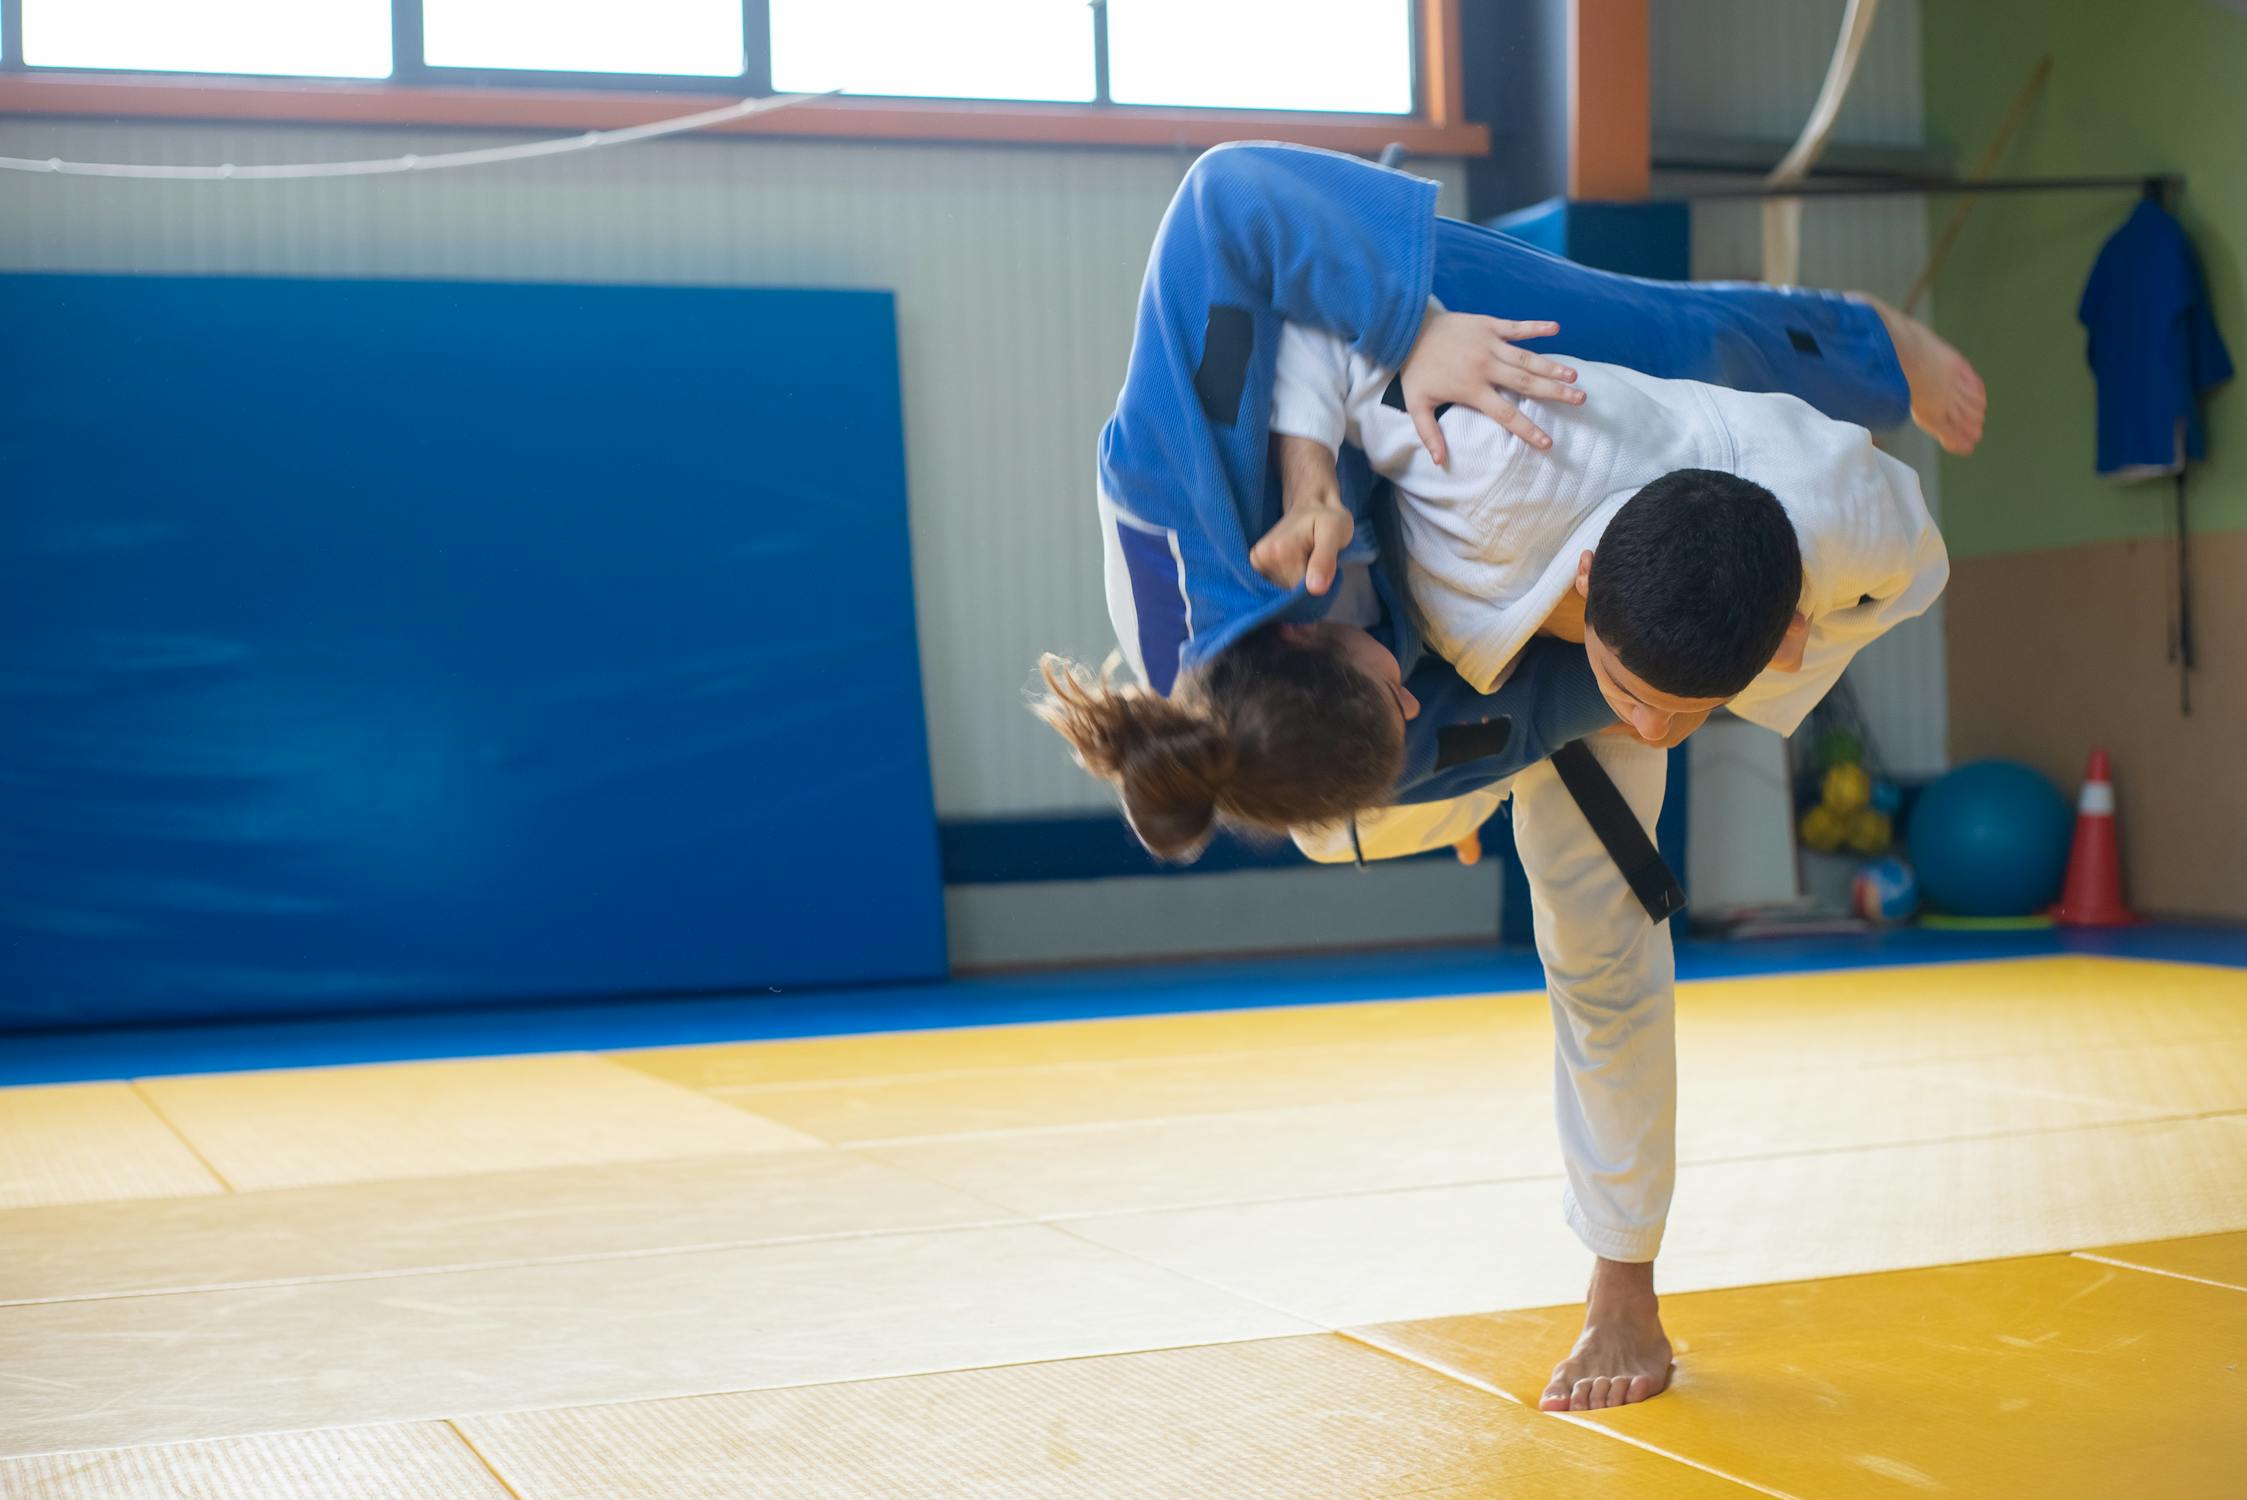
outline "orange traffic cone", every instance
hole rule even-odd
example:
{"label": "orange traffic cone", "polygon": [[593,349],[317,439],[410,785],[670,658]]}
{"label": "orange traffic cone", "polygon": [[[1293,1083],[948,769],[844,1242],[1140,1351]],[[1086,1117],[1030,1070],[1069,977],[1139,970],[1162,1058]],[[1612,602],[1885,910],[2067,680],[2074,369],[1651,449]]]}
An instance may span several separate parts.
{"label": "orange traffic cone", "polygon": [[2078,816],[2062,897],[2053,915],[2060,925],[2080,927],[2113,927],[2134,924],[2140,919],[2127,907],[2123,895],[2113,789],[2107,750],[2096,748],[2091,751],[2079,799]]}

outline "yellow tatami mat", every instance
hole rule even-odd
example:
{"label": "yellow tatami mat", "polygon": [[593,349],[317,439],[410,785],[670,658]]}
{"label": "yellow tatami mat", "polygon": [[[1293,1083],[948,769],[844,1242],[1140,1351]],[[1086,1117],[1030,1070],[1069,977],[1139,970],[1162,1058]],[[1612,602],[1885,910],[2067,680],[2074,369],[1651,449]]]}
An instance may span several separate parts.
{"label": "yellow tatami mat", "polygon": [[221,1192],[223,1185],[132,1087],[118,1083],[0,1089],[0,1209],[37,1205],[147,1198]]}
{"label": "yellow tatami mat", "polygon": [[389,1427],[360,1427],[178,1444],[63,1453],[0,1461],[0,1496],[23,1500],[515,1500],[453,1428],[440,1422]]}
{"label": "yellow tatami mat", "polygon": [[849,1081],[817,1087],[715,1088],[712,1094],[813,1136],[844,1144],[1183,1116],[1219,1115],[1253,1109],[1407,1100],[1427,1094],[1532,1090],[1549,1083],[1550,1065],[1539,1049],[1464,1046],[1454,1040],[1390,1041],[1373,1037],[1354,1044],[1026,1068],[995,1076],[986,1073],[918,1075]]}
{"label": "yellow tatami mat", "polygon": [[2097,1260],[2204,1281],[2247,1293],[2247,1232],[2167,1241],[2108,1246],[2078,1253]]}
{"label": "yellow tatami mat", "polygon": [[[1894,1493],[2098,1500],[2235,1494],[2247,1448],[2247,1295],[2064,1255],[1672,1297],[1663,1310],[1679,1354],[1676,1389],[1652,1403],[1581,1417],[1676,1458],[1798,1497]],[[1364,1329],[1367,1341],[1531,1401],[1574,1329],[1570,1308]]]}
{"label": "yellow tatami mat", "polygon": [[240,1434],[280,1428],[393,1422],[494,1411],[816,1383],[1305,1332],[1308,1324],[1054,1230],[1028,1225],[562,1263],[0,1308],[0,1363],[10,1394],[0,1411],[0,1454]]}
{"label": "yellow tatami mat", "polygon": [[1303,1198],[1552,1175],[1559,1147],[1546,1088],[1522,1087],[1398,1100],[1239,1111],[1167,1119],[1116,1121],[860,1146],[856,1152],[1033,1217],[1065,1217]]}
{"label": "yellow tatami mat", "polygon": [[1081,1066],[1244,1053],[1265,1056],[1295,1048],[1436,1039],[1495,1046],[1508,1037],[1549,1037],[1546,996],[1540,991],[1500,995],[1141,1016],[630,1051],[614,1054],[616,1060],[689,1087],[708,1089],[803,1085],[961,1073],[989,1074],[1045,1066]]}
{"label": "yellow tatami mat", "polygon": [[1312,1500],[1316,1497],[1412,1496],[1459,1483],[1504,1500],[1574,1500],[1587,1495],[1634,1495],[1649,1500],[1746,1500],[1747,1492],[1680,1465],[1536,1414],[1410,1363],[1330,1335],[695,1400],[469,1419],[461,1431],[525,1500],[835,1500],[839,1497],[1175,1500]]}
{"label": "yellow tatami mat", "polygon": [[1012,1217],[934,1182],[850,1154],[824,1149],[553,1168],[455,1178],[438,1177],[0,1212],[0,1304],[576,1259],[983,1224]]}
{"label": "yellow tatami mat", "polygon": [[1520,994],[659,1050],[285,1071],[0,1092],[0,1496],[564,1500],[568,1497],[1377,1497],[2039,1495],[2231,1496],[2247,1445],[2247,971],[2132,961],[2063,958],[1747,978],[1680,987],[1680,1183],[1658,1274],[1681,1348],[1677,1388],[1642,1409],[1561,1419],[1524,1408],[1573,1336],[1588,1257],[1562,1224],[1546,1001]]}
{"label": "yellow tatami mat", "polygon": [[1937,1065],[1926,1071],[1947,1085],[1963,1082],[2014,1093],[2018,1099],[2047,1099],[2130,1106],[2164,1114],[2247,1112],[2247,1037],[2202,1039],[2147,1046],[2120,1046],[2094,1050],[2047,1051]]}
{"label": "yellow tatami mat", "polygon": [[[2182,1235],[2247,1223],[2247,1120],[2226,1118],[2130,1125],[1762,1158],[1682,1168],[1660,1266],[1662,1286],[1682,1290],[2061,1250],[2141,1235]],[[1580,1292],[1586,1264],[1581,1248],[1559,1221],[1560,1177],[1547,1179],[1232,1205],[1096,1218],[1070,1224],[1074,1233],[1327,1326],[1428,1316],[1440,1309],[1536,1305]]]}
{"label": "yellow tatami mat", "polygon": [[1858,969],[1684,984],[1679,991],[1681,1065],[1685,1068],[1921,1064],[2062,1054],[2090,1057],[2126,1048],[2247,1039],[2247,970],[2137,960],[2064,956],[1962,964]]}
{"label": "yellow tatami mat", "polygon": [[248,1189],[721,1153],[795,1149],[817,1144],[794,1132],[595,1057],[564,1055],[156,1079],[142,1085],[149,1099],[231,1186]]}

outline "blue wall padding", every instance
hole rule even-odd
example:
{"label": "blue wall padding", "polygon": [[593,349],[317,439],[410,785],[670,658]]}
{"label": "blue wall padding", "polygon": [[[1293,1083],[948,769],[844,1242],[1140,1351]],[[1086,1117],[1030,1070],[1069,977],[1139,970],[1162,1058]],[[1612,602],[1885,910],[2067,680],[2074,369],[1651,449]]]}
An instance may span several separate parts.
{"label": "blue wall padding", "polygon": [[[1192,864],[1167,864],[1149,853],[1118,814],[1089,813],[948,820],[939,829],[946,885],[1011,884],[1138,877],[1189,877],[1247,871],[1317,868],[1285,837],[1222,828]],[[1364,873],[1347,866],[1333,866],[1337,878],[1356,878]],[[1448,849],[1408,857],[1421,860],[1453,858]]]}
{"label": "blue wall padding", "polygon": [[134,277],[0,276],[0,1028],[938,977],[945,967],[941,888],[914,627],[893,303],[882,293]]}
{"label": "blue wall padding", "polygon": [[[1564,258],[1617,273],[1653,279],[1680,281],[1690,279],[1690,206],[1680,202],[1607,202],[1555,198],[1492,220],[1490,226]],[[1514,316],[1536,317],[1534,312]]]}

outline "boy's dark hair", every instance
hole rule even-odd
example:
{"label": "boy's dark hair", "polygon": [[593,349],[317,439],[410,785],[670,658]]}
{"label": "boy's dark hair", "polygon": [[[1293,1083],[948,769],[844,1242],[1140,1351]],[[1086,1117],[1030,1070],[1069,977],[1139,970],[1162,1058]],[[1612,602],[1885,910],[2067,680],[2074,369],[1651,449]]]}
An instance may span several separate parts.
{"label": "boy's dark hair", "polygon": [[1595,548],[1586,601],[1586,622],[1629,671],[1660,692],[1682,698],[1731,698],[1762,672],[1780,646],[1803,592],[1802,562],[1794,527],[1777,499],[1763,487],[1736,474],[1683,468],[1649,483],[1620,509]]}

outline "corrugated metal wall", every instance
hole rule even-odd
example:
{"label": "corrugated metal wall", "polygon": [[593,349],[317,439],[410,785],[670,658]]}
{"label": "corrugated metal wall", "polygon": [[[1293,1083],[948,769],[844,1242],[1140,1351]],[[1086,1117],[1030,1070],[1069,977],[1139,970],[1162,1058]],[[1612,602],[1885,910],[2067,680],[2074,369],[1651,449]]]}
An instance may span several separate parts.
{"label": "corrugated metal wall", "polygon": [[[414,178],[182,184],[0,175],[0,269],[838,286],[894,289],[898,296],[917,596],[939,812],[949,817],[1102,806],[1107,797],[1022,710],[1022,695],[1039,650],[1065,649],[1098,657],[1113,644],[1102,599],[1091,489],[1093,441],[1122,377],[1139,277],[1160,215],[1193,153],[727,141],[674,142]],[[460,132],[18,121],[0,122],[0,155],[181,162],[354,159],[491,144],[493,136]],[[661,496],[618,495],[618,505],[660,505]]]}
{"label": "corrugated metal wall", "polygon": [[[1845,0],[1664,0],[1651,8],[1654,125],[1657,135],[1716,136],[1791,142],[1812,107],[1841,22]],[[1847,677],[1892,769],[1906,775],[1932,774],[1946,768],[1948,727],[1941,605],[1893,633],[1860,656]],[[1927,202],[1905,197],[1808,204],[1804,213],[1802,279],[1806,284],[1866,291],[1900,301],[1925,262],[1928,246]],[[1884,0],[1835,133],[1835,143],[1890,146],[1924,144],[1918,0]],[[1700,204],[1694,214],[1693,274],[1702,278],[1756,278],[1760,269],[1760,210],[1752,204]],[[1918,469],[1931,506],[1941,516],[1937,450],[1912,429],[1896,436],[1891,449]],[[1677,180],[1667,189],[1690,192],[1691,183]]]}
{"label": "corrugated metal wall", "polygon": [[[1650,7],[1652,122],[1656,135],[1683,134],[1793,140],[1818,94],[1845,9],[1845,0],[1656,0]],[[1853,144],[1916,146],[1924,140],[1920,50],[1919,0],[1883,0],[1834,137]]]}

